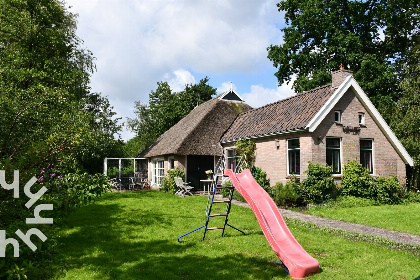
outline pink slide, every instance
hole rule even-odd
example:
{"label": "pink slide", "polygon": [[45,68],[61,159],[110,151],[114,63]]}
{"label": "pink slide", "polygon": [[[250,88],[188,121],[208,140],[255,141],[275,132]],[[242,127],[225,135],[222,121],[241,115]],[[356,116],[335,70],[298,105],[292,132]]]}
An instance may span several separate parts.
{"label": "pink slide", "polygon": [[295,279],[302,279],[314,273],[319,273],[319,262],[307,253],[294,237],[287,226],[277,206],[268,194],[255,180],[247,168],[240,174],[234,174],[231,169],[225,171],[225,176],[229,176],[231,181],[235,188],[246,200],[252,209],[267,240],[276,254],[288,269],[291,277]]}

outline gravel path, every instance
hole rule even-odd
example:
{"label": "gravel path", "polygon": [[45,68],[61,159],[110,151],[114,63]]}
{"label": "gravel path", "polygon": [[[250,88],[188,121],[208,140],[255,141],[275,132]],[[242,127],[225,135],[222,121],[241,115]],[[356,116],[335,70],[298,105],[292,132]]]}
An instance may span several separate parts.
{"label": "gravel path", "polygon": [[[284,209],[279,209],[284,218],[289,218],[296,219],[302,221],[312,223],[319,226],[323,227],[327,227],[335,229],[367,235],[377,236],[400,243],[408,245],[413,245],[420,246],[420,236],[396,231],[390,230],[369,226],[357,224],[335,220],[292,211]],[[232,200],[233,203],[240,206],[250,208],[250,207],[247,203],[238,201],[236,200]]]}

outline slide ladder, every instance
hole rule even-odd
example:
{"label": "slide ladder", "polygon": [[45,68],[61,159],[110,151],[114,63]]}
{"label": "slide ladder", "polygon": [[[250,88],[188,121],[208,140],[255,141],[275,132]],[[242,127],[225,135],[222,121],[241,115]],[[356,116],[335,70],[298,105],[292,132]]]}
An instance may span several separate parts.
{"label": "slide ladder", "polygon": [[[186,236],[204,227],[204,233],[202,241],[204,240],[208,231],[215,230],[222,230],[222,236],[224,236],[226,225],[244,234],[244,232],[233,226],[228,223],[228,219],[231,208],[231,204],[235,187],[233,186],[223,186],[222,184],[224,164],[224,157],[222,156],[219,161],[213,177],[212,187],[213,191],[209,193],[206,209],[206,214],[207,218],[205,224],[189,232],[178,237],[178,242],[184,242],[180,240]],[[229,189],[229,194],[227,198],[219,199],[217,197],[218,191],[224,189]],[[215,205],[225,205],[225,211],[219,214]],[[216,219],[222,219],[219,217],[224,217],[224,223],[220,221],[211,222],[211,220]],[[218,223],[220,226],[209,227],[214,223]],[[223,226],[220,225],[223,224]]]}

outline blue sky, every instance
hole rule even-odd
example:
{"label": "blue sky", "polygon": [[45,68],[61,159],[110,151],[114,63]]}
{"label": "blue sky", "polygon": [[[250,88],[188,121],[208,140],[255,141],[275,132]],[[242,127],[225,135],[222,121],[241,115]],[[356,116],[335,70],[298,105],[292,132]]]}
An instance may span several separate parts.
{"label": "blue sky", "polygon": [[[267,58],[267,47],[271,44],[282,44],[281,28],[285,26],[284,15],[277,10],[276,4],[278,0],[100,0],[66,0],[66,7],[71,6],[70,11],[79,15],[78,19],[77,34],[84,42],[84,47],[90,50],[96,58],[97,71],[93,75],[91,81],[92,91],[101,93],[108,98],[118,116],[124,120],[135,117],[133,112],[135,100],[147,104],[149,92],[156,89],[158,81],[168,81],[174,91],[182,90],[186,84],[194,83],[207,76],[211,79],[208,83],[222,92],[230,88],[231,81],[235,89],[252,107],[258,107],[292,95],[291,84],[279,87],[274,74],[276,70]],[[125,129],[122,134],[124,141],[132,138],[135,134]]]}

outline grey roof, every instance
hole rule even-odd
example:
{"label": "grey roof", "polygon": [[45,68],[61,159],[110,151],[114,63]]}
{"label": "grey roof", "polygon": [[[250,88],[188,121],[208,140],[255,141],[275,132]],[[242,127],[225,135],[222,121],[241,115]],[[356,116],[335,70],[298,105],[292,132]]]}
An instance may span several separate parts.
{"label": "grey roof", "polygon": [[175,154],[180,155],[222,155],[222,148],[219,141],[223,134],[229,127],[239,114],[252,108],[245,103],[223,99],[221,101],[218,96],[198,106],[194,109],[185,117],[162,135],[149,147],[138,155],[141,157],[150,157]]}

